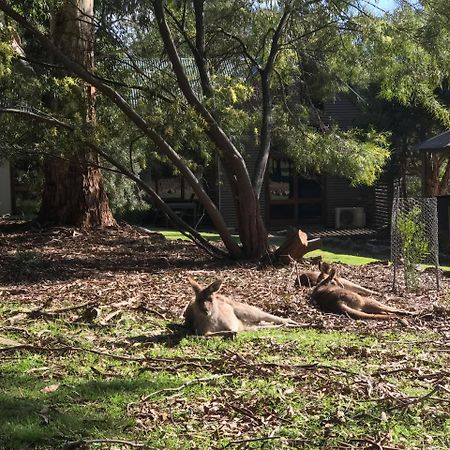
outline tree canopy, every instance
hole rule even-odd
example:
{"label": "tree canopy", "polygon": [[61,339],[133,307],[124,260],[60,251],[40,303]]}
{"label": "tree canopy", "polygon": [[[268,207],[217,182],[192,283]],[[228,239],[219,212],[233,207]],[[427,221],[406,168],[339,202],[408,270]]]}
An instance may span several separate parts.
{"label": "tree canopy", "polygon": [[[297,170],[332,173],[347,176],[354,184],[375,182],[389,156],[390,131],[374,123],[360,129],[340,130],[324,118],[322,104],[329,97],[343,91],[355,96],[366,87],[375,86],[383,98],[403,104],[419,104],[446,127],[448,110],[440,94],[447,80],[448,27],[442,1],[426,2],[417,9],[405,5],[390,16],[373,16],[363,3],[306,1],[267,2],[231,1],[146,1],[140,2],[96,1],[94,19],[96,28],[95,73],[90,73],[56,52],[45,39],[50,34],[49,19],[58,2],[43,1],[17,2],[1,0],[0,8],[3,12],[0,76],[1,91],[7,93],[9,106],[26,105],[44,119],[47,114],[71,127],[42,126],[42,122],[20,122],[3,113],[0,118],[7,131],[1,141],[2,153],[9,149],[11,155],[21,149],[45,152],[63,148],[70,154],[73,139],[87,140],[108,157],[107,165],[125,168],[128,176],[138,174],[153,161],[169,162],[186,179],[207,211],[232,255],[256,256],[266,252],[265,232],[257,203],[266,170],[270,148],[274,145],[295,162]],[[233,191],[242,249],[235,248],[227,234],[220,212],[198,182],[202,171],[217,158],[221,161]],[[75,110],[73,93],[79,88],[79,78],[98,89],[96,126],[87,128]],[[257,165],[250,167],[246,161],[249,139],[258,145]],[[57,114],[48,111],[48,96],[64,105]],[[18,54],[15,43],[20,45],[24,55]],[[27,63],[19,68],[18,61]]]}

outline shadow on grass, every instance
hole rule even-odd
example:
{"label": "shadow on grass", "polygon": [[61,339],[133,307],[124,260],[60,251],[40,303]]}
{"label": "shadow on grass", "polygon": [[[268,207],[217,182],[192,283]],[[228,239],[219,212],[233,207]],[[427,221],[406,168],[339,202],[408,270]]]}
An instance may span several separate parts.
{"label": "shadow on grass", "polygon": [[132,343],[144,345],[157,344],[163,345],[167,347],[172,348],[178,346],[183,339],[191,335],[190,331],[181,324],[174,323],[170,323],[166,325],[170,332],[163,333],[156,335],[149,336],[145,334],[131,337],[127,339],[127,342]]}
{"label": "shadow on grass", "polygon": [[180,382],[164,374],[151,374],[151,379],[144,378],[134,379],[92,380],[61,385],[57,391],[46,395],[39,390],[46,385],[30,376],[14,374],[3,375],[0,391],[0,448],[9,450],[30,449],[50,449],[61,448],[65,442],[97,438],[122,438],[134,428],[134,420],[126,415],[128,403],[138,402],[141,397],[165,389],[180,386]]}

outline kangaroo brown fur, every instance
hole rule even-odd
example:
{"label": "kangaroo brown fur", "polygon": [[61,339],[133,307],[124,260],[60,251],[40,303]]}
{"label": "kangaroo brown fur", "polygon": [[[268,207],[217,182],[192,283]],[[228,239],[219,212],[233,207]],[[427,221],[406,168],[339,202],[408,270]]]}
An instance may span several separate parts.
{"label": "kangaroo brown fur", "polygon": [[[296,281],[296,285],[299,286],[313,287],[317,285],[320,280],[323,279],[323,274],[329,274],[330,270],[329,264],[324,262],[319,262],[319,271],[307,271],[300,273]],[[335,276],[331,282],[334,285],[336,285],[364,296],[376,295],[376,292],[363,287],[344,278]]]}
{"label": "kangaroo brown fur", "polygon": [[390,307],[370,298],[365,298],[356,293],[344,288],[331,284],[336,274],[335,269],[331,269],[328,274],[322,271],[317,284],[313,291],[311,296],[313,301],[322,311],[339,314],[345,314],[354,319],[364,319],[385,320],[396,319],[395,314],[400,315],[409,315],[414,313]]}
{"label": "kangaroo brown fur", "polygon": [[191,278],[187,278],[195,293],[195,299],[190,302],[184,311],[185,325],[190,331],[196,334],[201,335],[215,334],[223,332],[235,332],[265,327],[261,323],[268,323],[280,325],[291,324],[296,324],[293,321],[267,313],[256,307],[239,302],[217,293],[222,285],[222,280],[215,281],[206,287],[204,287]]}

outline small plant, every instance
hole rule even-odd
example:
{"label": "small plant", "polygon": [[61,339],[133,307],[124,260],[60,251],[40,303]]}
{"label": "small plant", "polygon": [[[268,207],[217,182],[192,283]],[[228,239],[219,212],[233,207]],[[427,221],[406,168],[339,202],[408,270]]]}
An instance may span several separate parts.
{"label": "small plant", "polygon": [[397,231],[401,238],[401,252],[404,264],[405,278],[405,283],[408,289],[413,290],[417,289],[418,285],[418,278],[417,265],[424,261],[430,253],[430,244],[427,238],[425,226],[422,219],[422,212],[420,207],[414,206],[411,210],[399,214],[397,221]]}

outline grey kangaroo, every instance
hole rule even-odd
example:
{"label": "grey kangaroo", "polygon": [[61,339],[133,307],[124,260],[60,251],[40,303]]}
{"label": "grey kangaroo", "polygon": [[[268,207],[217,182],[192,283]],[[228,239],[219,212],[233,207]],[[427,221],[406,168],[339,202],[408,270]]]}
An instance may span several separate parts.
{"label": "grey kangaroo", "polygon": [[[296,285],[311,287],[316,286],[318,282],[323,279],[323,274],[329,274],[330,270],[329,264],[324,262],[319,262],[319,271],[307,271],[300,273],[296,281]],[[376,295],[377,293],[373,291],[363,287],[344,278],[335,276],[332,281],[330,281],[331,284],[336,285],[364,296]]]}
{"label": "grey kangaroo", "polygon": [[223,281],[219,280],[215,281],[206,287],[204,287],[191,278],[187,278],[195,293],[195,298],[189,303],[184,312],[185,326],[192,332],[199,335],[211,335],[230,332],[235,333],[240,331],[268,327],[264,323],[274,324],[278,325],[295,324],[292,320],[283,318],[267,313],[256,307],[239,302],[217,293],[221,287]]}
{"label": "grey kangaroo", "polygon": [[322,272],[315,288],[313,289],[311,297],[313,301],[321,311],[339,314],[345,314],[354,319],[363,319],[386,320],[395,319],[397,315],[411,315],[414,313],[387,306],[371,298],[365,298],[354,292],[342,287],[331,284],[336,276],[336,269],[330,269],[328,273]]}

